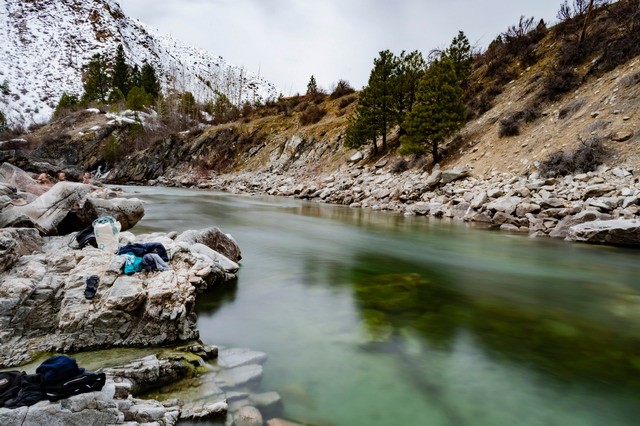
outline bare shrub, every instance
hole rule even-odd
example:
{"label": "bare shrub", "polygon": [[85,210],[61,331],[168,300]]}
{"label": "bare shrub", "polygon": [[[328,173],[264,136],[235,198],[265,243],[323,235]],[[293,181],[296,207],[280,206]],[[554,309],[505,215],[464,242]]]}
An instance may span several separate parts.
{"label": "bare shrub", "polygon": [[520,120],[517,114],[512,114],[500,120],[499,133],[499,137],[503,138],[504,137],[509,137],[516,136],[520,134]]}
{"label": "bare shrub", "polygon": [[390,170],[392,173],[396,174],[401,173],[409,169],[409,162],[403,158],[399,158],[391,165]]}
{"label": "bare shrub", "polygon": [[556,101],[564,94],[576,88],[580,83],[580,79],[577,73],[573,68],[567,67],[557,67],[547,74],[542,84],[542,88],[538,95],[538,100],[542,102],[547,101]]}
{"label": "bare shrub", "polygon": [[304,126],[316,123],[320,121],[326,114],[326,110],[316,105],[311,105],[304,110],[301,114],[299,120],[300,124]]}
{"label": "bare shrub", "polygon": [[339,104],[339,108],[341,109],[345,108],[352,103],[356,101],[357,97],[355,96],[349,96],[340,100]]}
{"label": "bare shrub", "polygon": [[597,138],[593,138],[586,141],[582,141],[574,150],[568,151],[557,151],[553,153],[546,159],[541,162],[538,168],[540,175],[544,177],[549,177],[564,176],[577,173],[584,173],[596,170],[609,156],[609,152],[604,145],[603,139]]}
{"label": "bare shrub", "polygon": [[355,89],[350,85],[348,81],[344,80],[339,80],[331,94],[329,99],[337,99],[346,95],[354,93]]}

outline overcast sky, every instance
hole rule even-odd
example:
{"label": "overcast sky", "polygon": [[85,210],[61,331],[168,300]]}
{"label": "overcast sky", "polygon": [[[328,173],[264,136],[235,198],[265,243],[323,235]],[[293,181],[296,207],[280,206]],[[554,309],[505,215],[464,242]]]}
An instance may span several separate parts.
{"label": "overcast sky", "polygon": [[395,52],[419,50],[425,55],[433,49],[446,47],[459,30],[464,31],[472,45],[486,47],[497,35],[518,22],[521,14],[554,23],[562,0],[161,0],[119,0],[126,14],[192,45],[203,48],[233,64],[240,65],[272,82],[286,95],[305,92],[311,74],[315,76],[319,86],[329,90],[340,79],[348,80],[357,90],[366,84],[373,62],[379,51],[387,49]]}

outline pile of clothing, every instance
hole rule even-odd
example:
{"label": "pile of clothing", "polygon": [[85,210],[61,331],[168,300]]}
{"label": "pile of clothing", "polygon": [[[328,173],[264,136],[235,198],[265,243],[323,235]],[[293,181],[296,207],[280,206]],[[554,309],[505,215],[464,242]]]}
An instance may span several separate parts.
{"label": "pile of clothing", "polygon": [[153,242],[147,243],[133,243],[119,248],[117,254],[125,258],[124,271],[125,275],[131,275],[137,272],[144,270],[148,272],[169,270],[167,263],[169,260],[166,249],[161,243]]}
{"label": "pile of clothing", "polygon": [[23,371],[16,371],[0,372],[0,407],[13,408],[32,405],[42,400],[46,399],[52,402],[78,394],[96,391],[100,391],[104,386],[106,379],[105,374],[92,372],[79,367],[75,359],[64,355],[57,355],[47,359],[37,368],[35,374],[28,374]]}

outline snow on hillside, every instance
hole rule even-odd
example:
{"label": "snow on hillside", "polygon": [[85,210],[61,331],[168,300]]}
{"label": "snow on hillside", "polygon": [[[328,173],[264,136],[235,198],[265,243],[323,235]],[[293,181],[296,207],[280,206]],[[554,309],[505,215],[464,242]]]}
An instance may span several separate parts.
{"label": "snow on hillside", "polygon": [[40,0],[36,1],[0,0],[0,108],[11,125],[48,122],[62,92],[82,94],[82,70],[96,52],[112,57],[118,44],[122,43],[129,62],[141,66],[146,60],[156,68],[164,90],[171,88],[181,91],[191,91],[200,102],[215,99],[216,90],[228,96],[230,100],[238,105],[245,101],[265,100],[277,96],[277,90],[272,84],[240,67],[234,66],[204,50],[191,47],[140,22],[126,17],[116,0]]}

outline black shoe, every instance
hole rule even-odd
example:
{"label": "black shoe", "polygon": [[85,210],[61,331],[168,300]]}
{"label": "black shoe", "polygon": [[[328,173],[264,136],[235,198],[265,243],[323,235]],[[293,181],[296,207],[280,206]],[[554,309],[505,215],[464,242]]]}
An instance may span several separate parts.
{"label": "black shoe", "polygon": [[6,401],[5,407],[9,408],[13,408],[32,405],[44,399],[45,395],[44,391],[43,376],[39,374],[24,375],[21,380],[20,390],[15,398]]}
{"label": "black shoe", "polygon": [[85,298],[90,300],[95,296],[99,282],[99,277],[96,275],[91,275],[93,276],[89,276],[86,280],[86,287],[84,293]]}

